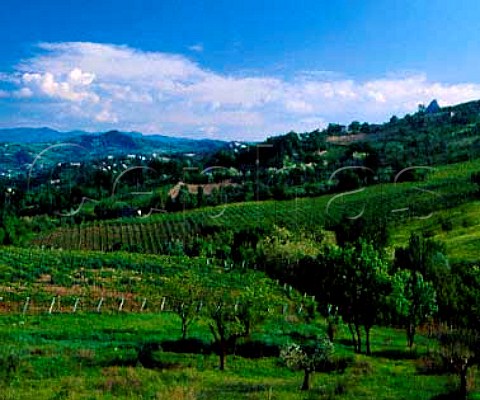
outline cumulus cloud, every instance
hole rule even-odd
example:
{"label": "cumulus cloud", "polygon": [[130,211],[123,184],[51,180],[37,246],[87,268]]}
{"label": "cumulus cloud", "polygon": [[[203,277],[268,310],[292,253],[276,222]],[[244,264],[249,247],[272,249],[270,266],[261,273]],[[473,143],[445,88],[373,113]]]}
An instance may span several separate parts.
{"label": "cumulus cloud", "polygon": [[94,80],[95,75],[91,73],[83,73],[80,69],[76,68],[70,71],[66,71],[55,74],[51,72],[39,73],[23,73],[22,78],[23,84],[25,85],[24,90],[30,90],[49,97],[76,102],[81,102],[85,101],[89,102],[98,103],[100,99],[99,96],[88,88]]}
{"label": "cumulus cloud", "polygon": [[[43,108],[37,107],[35,114],[39,124],[64,125],[65,129],[85,128],[99,130],[113,128],[153,132],[184,136],[198,136],[207,135],[221,138],[253,140],[292,130],[303,131],[320,128],[328,122],[347,123],[354,119],[372,122],[383,121],[392,115],[415,111],[418,104],[436,98],[442,106],[480,98],[480,84],[472,83],[446,84],[429,80],[425,74],[418,73],[401,76],[387,76],[364,81],[352,79],[331,71],[301,71],[291,79],[251,74],[241,76],[221,74],[203,67],[183,55],[155,52],[146,52],[119,45],[77,42],[39,44],[39,53],[15,66],[13,73],[0,73],[0,80],[15,88],[10,90],[0,90],[0,97],[9,97],[17,101],[38,101]],[[190,50],[201,51],[200,45],[193,45]]]}

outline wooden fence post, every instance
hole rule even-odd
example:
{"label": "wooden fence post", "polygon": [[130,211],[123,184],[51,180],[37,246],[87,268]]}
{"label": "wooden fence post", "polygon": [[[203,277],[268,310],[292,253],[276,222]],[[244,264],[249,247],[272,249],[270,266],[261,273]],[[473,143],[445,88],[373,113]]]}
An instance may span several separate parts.
{"label": "wooden fence post", "polygon": [[103,304],[104,298],[102,297],[99,302],[97,308],[97,312],[100,313],[102,304]]}
{"label": "wooden fence post", "polygon": [[24,305],[22,313],[23,313],[24,316],[26,312],[27,312],[30,300],[30,297],[27,297]]}
{"label": "wooden fence post", "polygon": [[78,298],[76,298],[75,303],[73,307],[73,313],[76,313],[80,299]]}
{"label": "wooden fence post", "polygon": [[122,311],[125,299],[124,298],[123,296],[121,299],[121,301],[119,305],[118,311]]}
{"label": "wooden fence post", "polygon": [[52,300],[48,313],[51,315],[53,310],[54,304],[55,306],[56,297],[53,297]]}

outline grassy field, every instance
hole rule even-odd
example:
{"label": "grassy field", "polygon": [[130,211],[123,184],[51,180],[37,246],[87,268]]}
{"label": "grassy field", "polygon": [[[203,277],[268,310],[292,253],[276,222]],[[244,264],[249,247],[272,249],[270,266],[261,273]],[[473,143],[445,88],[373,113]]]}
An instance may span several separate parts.
{"label": "grassy field", "polygon": [[450,261],[458,261],[479,262],[480,258],[480,201],[474,201],[449,209],[437,211],[432,217],[427,220],[414,220],[401,224],[397,224],[391,229],[392,235],[392,243],[395,245],[406,245],[408,241],[409,235],[413,232],[423,232],[445,243],[447,247],[447,253]]}
{"label": "grassy field", "polygon": [[[134,398],[153,399],[292,399],[432,399],[447,393],[455,386],[456,378],[449,375],[426,374],[422,372],[422,358],[432,347],[432,342],[425,337],[419,336],[416,353],[412,355],[406,350],[404,332],[392,329],[376,328],[372,336],[373,356],[355,355],[346,343],[348,335],[345,329],[340,329],[335,356],[347,359],[348,364],[344,372],[315,373],[311,391],[302,393],[299,389],[303,375],[301,371],[292,371],[283,366],[276,357],[250,358],[232,354],[227,361],[227,371],[218,371],[218,357],[214,354],[197,352],[184,354],[163,350],[154,352],[156,363],[155,368],[145,368],[138,361],[138,345],[150,341],[161,342],[178,339],[180,334],[179,323],[173,314],[155,314],[94,315],[90,314],[18,317],[14,316],[0,316],[1,354],[3,363],[10,352],[16,356],[15,370],[8,374],[3,368],[1,399],[92,399],[109,398],[130,399]],[[268,321],[252,338],[278,345],[288,342],[309,330],[323,331],[323,320],[308,326],[282,319]],[[207,342],[211,339],[205,326],[198,324],[193,326],[191,337]],[[480,397],[474,390],[470,398],[475,399]]]}
{"label": "grassy field", "polygon": [[[280,362],[277,351],[282,345],[325,333],[325,320],[319,319],[307,324],[295,311],[302,296],[290,297],[292,305],[284,315],[274,314],[255,330],[249,340],[256,344],[255,351],[240,341],[235,351],[227,360],[227,371],[219,371],[211,334],[205,320],[199,319],[190,329],[189,338],[194,340],[189,353],[178,352],[185,345],[177,342],[181,336],[180,318],[167,308],[161,313],[158,306],[164,280],[187,269],[209,275],[216,284],[231,288],[242,285],[241,276],[229,280],[229,271],[214,265],[206,265],[206,260],[125,253],[71,252],[47,250],[0,248],[0,271],[3,275],[2,308],[0,315],[0,399],[97,399],[110,398],[133,399],[333,399],[441,399],[456,387],[457,376],[426,371],[428,364],[424,359],[436,347],[436,341],[422,335],[417,336],[416,352],[412,354],[407,350],[404,330],[377,327],[372,330],[372,357],[355,354],[350,346],[348,329],[341,325],[335,345],[335,357],[346,361],[345,371],[319,372],[314,375],[310,392],[299,391],[303,376],[302,371],[291,371]],[[156,294],[157,302],[140,313],[139,302],[130,297],[123,312],[118,311],[118,298],[134,291],[139,298],[149,295],[149,303]],[[141,363],[139,352],[143,343],[159,343],[161,348],[153,353],[155,364],[147,368]],[[83,306],[74,314],[71,307],[74,296],[92,300],[88,307]],[[53,295],[61,299],[62,307],[56,304],[51,315],[48,310]],[[106,296],[102,312],[93,312],[100,296]],[[91,280],[81,282],[75,274],[82,269]],[[27,295],[32,299],[27,313],[21,314]],[[69,294],[65,292],[79,286],[85,290],[81,293]],[[472,387],[471,399],[480,399],[480,394]],[[132,285],[131,277],[142,278]],[[23,272],[20,276],[13,274],[15,270]]]}

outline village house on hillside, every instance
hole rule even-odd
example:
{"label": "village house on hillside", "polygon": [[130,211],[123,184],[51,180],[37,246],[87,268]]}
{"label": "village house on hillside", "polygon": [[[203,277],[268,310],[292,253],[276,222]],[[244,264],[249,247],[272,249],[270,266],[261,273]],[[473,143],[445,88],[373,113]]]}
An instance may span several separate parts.
{"label": "village house on hillside", "polygon": [[197,184],[187,184],[181,181],[177,183],[174,187],[169,190],[169,197],[174,201],[178,196],[182,187],[186,187],[189,193],[193,195],[197,195],[200,188],[203,190],[203,195],[208,196],[212,194],[214,190],[219,191],[223,188],[228,187],[238,187],[241,185],[236,183],[232,183],[230,180],[226,180],[219,183]]}

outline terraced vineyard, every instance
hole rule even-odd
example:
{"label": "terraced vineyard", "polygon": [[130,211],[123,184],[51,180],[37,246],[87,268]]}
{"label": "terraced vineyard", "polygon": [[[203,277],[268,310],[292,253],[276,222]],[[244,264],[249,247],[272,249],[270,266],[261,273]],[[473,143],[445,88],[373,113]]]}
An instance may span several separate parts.
{"label": "terraced vineyard", "polygon": [[122,249],[135,252],[158,254],[164,253],[167,246],[176,241],[185,242],[191,241],[209,227],[236,229],[248,227],[268,227],[273,225],[284,226],[292,230],[311,230],[315,227],[323,227],[328,220],[334,220],[344,213],[356,215],[363,210],[366,215],[382,216],[397,225],[410,221],[426,221],[431,213],[454,208],[472,199],[478,189],[470,180],[471,173],[480,169],[480,161],[440,166],[423,182],[374,185],[352,194],[338,195],[327,195],[315,198],[302,198],[286,201],[268,201],[233,204],[174,213],[152,215],[144,219],[127,219],[92,223],[58,229],[34,239],[33,245],[74,250],[91,250],[105,252]]}
{"label": "terraced vineyard", "polygon": [[[240,291],[245,288],[245,277],[238,271],[230,273],[229,269],[214,264],[213,259],[144,255],[120,252],[108,254],[96,252],[67,252],[55,250],[30,250],[12,247],[1,247],[0,252],[0,277],[2,284],[0,291],[2,298],[0,302],[0,312],[35,314],[49,312],[105,311],[154,312],[170,310],[177,301],[176,294],[167,287],[169,279],[176,276],[194,276],[201,277],[202,289],[205,293],[202,303],[207,304],[211,290]],[[281,312],[294,311],[304,302],[310,302],[294,294],[291,287],[280,286],[260,273],[249,271],[256,276],[257,284],[271,287],[280,295],[289,297],[286,309]]]}

